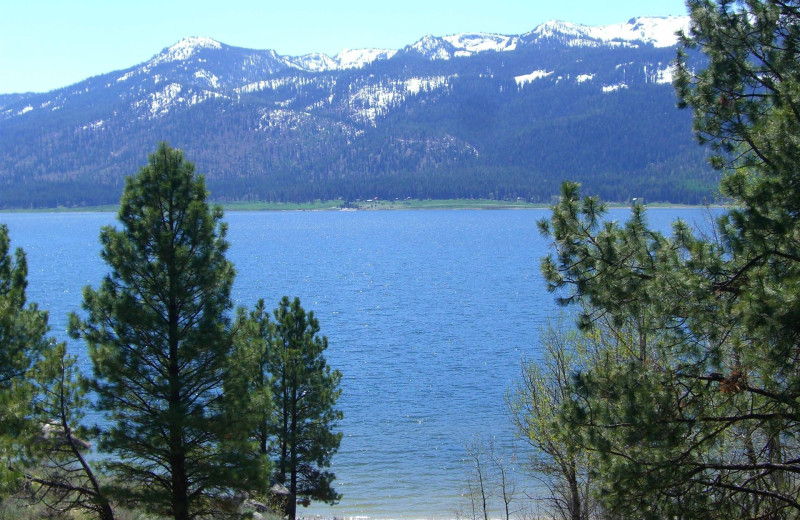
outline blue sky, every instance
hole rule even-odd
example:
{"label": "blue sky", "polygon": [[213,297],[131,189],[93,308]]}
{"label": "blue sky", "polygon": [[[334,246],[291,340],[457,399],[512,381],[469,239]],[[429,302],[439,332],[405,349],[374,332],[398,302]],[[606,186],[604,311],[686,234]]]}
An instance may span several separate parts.
{"label": "blue sky", "polygon": [[186,36],[207,36],[230,45],[261,49],[275,49],[279,54],[292,55],[322,52],[332,55],[346,48],[400,48],[428,34],[441,36],[464,32],[525,33],[544,21],[553,19],[595,25],[621,23],[635,16],[686,15],[684,0],[486,0],[475,2],[467,0],[339,0],[247,0],[1,0],[0,5],[0,93],[33,91],[42,92],[69,85],[91,76],[130,67],[146,60]]}

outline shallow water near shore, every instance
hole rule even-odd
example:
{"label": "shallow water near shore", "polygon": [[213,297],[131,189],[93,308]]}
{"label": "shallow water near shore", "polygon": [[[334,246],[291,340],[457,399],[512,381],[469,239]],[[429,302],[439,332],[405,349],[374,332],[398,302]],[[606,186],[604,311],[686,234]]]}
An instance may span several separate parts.
{"label": "shallow water near shore", "polygon": [[[273,309],[283,295],[299,297],[305,310],[313,310],[330,344],[326,356],[331,366],[342,371],[342,443],[331,468],[337,476],[335,487],[344,497],[335,507],[319,504],[297,509],[300,516],[424,519],[453,517],[466,506],[462,494],[468,469],[464,445],[477,437],[495,440],[497,448],[509,453],[516,444],[518,493],[532,482],[524,474],[525,446],[516,440],[503,401],[519,377],[521,359],[538,359],[538,329],[559,311],[539,272],[540,259],[548,253],[548,245],[536,230],[536,221],[549,216],[549,210],[502,211],[428,211],[368,212],[227,212],[229,257],[238,271],[233,294],[235,304],[250,307],[261,297]],[[107,268],[99,257],[99,227],[116,224],[113,213],[0,213],[0,222],[9,225],[12,246],[25,249],[29,266],[28,300],[49,311],[54,336],[66,341],[67,313],[79,310],[83,286],[97,287]],[[658,209],[647,212],[653,227],[667,231],[671,221],[678,217],[703,225],[708,216],[702,209]],[[83,370],[90,371],[82,343],[70,342],[69,349],[81,359]],[[610,218],[625,220],[628,209],[611,209]]]}

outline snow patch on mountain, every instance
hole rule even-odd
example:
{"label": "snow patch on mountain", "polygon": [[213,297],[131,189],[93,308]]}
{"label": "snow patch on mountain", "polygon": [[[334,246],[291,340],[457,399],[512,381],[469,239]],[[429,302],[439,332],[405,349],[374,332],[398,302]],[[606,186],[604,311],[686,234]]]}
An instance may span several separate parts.
{"label": "snow patch on mountain", "polygon": [[194,78],[201,80],[208,86],[212,88],[220,88],[220,81],[218,77],[212,73],[208,71],[202,69],[194,72]]}
{"label": "snow patch on mountain", "polygon": [[133,109],[144,109],[145,113],[143,117],[156,118],[166,114],[175,107],[184,106],[192,106],[216,98],[229,98],[219,93],[208,90],[197,90],[190,88],[186,88],[179,83],[174,82],[165,86],[159,91],[148,94],[145,98],[140,100],[133,104]]}
{"label": "snow patch on mountain", "polygon": [[619,24],[620,32],[626,35],[630,39],[641,39],[647,42],[652,43],[654,47],[668,47],[676,45],[678,41],[677,33],[681,31],[685,32],[689,31],[690,18],[687,16],[672,16],[670,17],[644,17],[631,19],[625,24]]}
{"label": "snow patch on mountain", "polygon": [[230,99],[229,97],[213,91],[203,90],[199,92],[192,92],[192,95],[187,100],[186,104],[189,106],[197,104],[202,103],[211,99],[215,99],[220,98]]}
{"label": "snow patch on mountain", "polygon": [[591,27],[573,23],[551,20],[539,25],[525,36],[536,41],[550,39],[565,39],[576,40],[587,35],[587,30]]}
{"label": "snow patch on mountain", "polygon": [[655,68],[649,67],[645,65],[644,70],[645,78],[649,83],[664,84],[670,84],[673,82],[674,74],[674,65],[664,65],[660,63]]}
{"label": "snow patch on mountain", "polygon": [[389,59],[397,53],[397,50],[379,49],[356,49],[358,50],[345,49],[333,57],[327,55],[322,53],[314,53],[297,57],[278,57],[283,60],[290,66],[303,70],[314,72],[319,72],[350,69],[357,68],[361,68],[376,61]]}
{"label": "snow patch on mountain", "polygon": [[618,83],[620,84],[608,85],[602,87],[602,91],[605,93],[609,93],[617,91],[628,88],[628,85],[624,83]]}
{"label": "snow patch on mountain", "polygon": [[515,76],[515,80],[518,86],[521,87],[536,80],[544,78],[550,76],[554,71],[536,70],[531,73],[525,75]]}
{"label": "snow patch on mountain", "polygon": [[458,76],[453,75],[451,76],[439,76],[423,78],[411,78],[402,82],[402,93],[410,95],[416,95],[422,92],[431,92],[437,89],[443,88],[447,86],[450,80]]}
{"label": "snow patch on mountain", "polygon": [[117,82],[121,82],[126,81],[135,75],[136,72],[137,71],[133,70],[128,72],[116,79]]}
{"label": "snow patch on mountain", "polygon": [[436,77],[412,78],[401,81],[396,81],[363,86],[348,97],[347,103],[353,114],[352,118],[357,122],[375,125],[377,118],[387,115],[391,108],[401,103],[409,96],[413,96],[423,92],[429,92],[446,87],[455,76],[434,76]]}
{"label": "snow patch on mountain", "polygon": [[343,69],[361,68],[375,61],[386,60],[394,56],[397,52],[396,50],[382,49],[345,49],[335,56],[334,60],[338,64],[338,68]]}
{"label": "snow patch on mountain", "polygon": [[276,90],[284,86],[302,87],[314,83],[318,85],[322,88],[332,89],[337,82],[333,79],[310,78],[291,76],[290,76],[252,82],[233,89],[233,93],[238,95],[263,91],[266,90]]}
{"label": "snow patch on mountain", "polygon": [[323,53],[313,53],[302,56],[288,59],[290,63],[294,67],[313,72],[317,72],[329,70],[333,70],[337,68],[337,61]]}
{"label": "snow patch on mountain", "polygon": [[97,120],[82,127],[82,130],[86,131],[87,130],[98,130],[103,128],[105,124],[105,120]]}
{"label": "snow patch on mountain", "polygon": [[279,78],[281,79],[266,80],[250,83],[234,89],[235,94],[253,93],[265,90],[274,90],[281,86],[287,84],[291,81],[286,78]]}
{"label": "snow patch on mountain", "polygon": [[184,87],[178,83],[171,83],[163,88],[161,91],[150,94],[147,99],[143,101],[147,106],[151,116],[154,117],[169,112],[171,105],[184,100],[179,96]]}
{"label": "snow patch on mountain", "polygon": [[359,90],[349,98],[348,104],[352,111],[353,115],[353,119],[359,122],[366,122],[374,125],[378,117],[382,116],[387,114],[390,107],[402,100],[402,95],[400,92],[380,86],[367,86]]}
{"label": "snow patch on mountain", "polygon": [[337,121],[321,120],[317,119],[307,111],[292,110],[284,108],[264,108],[258,110],[259,119],[254,129],[257,132],[267,132],[275,130],[282,131],[297,131],[303,128],[311,128],[314,133],[321,134],[333,131],[353,137],[363,134],[363,130],[357,129],[351,126]]}
{"label": "snow patch on mountain", "polygon": [[449,60],[451,57],[451,51],[446,47],[443,39],[431,35],[427,35],[411,45],[406,47],[407,50],[413,51],[431,60]]}
{"label": "snow patch on mountain", "polygon": [[311,115],[307,113],[283,109],[270,110],[262,109],[259,111],[261,114],[256,130],[262,132],[272,128],[277,128],[295,130],[311,121]]}
{"label": "snow patch on mountain", "polygon": [[487,33],[464,33],[441,37],[427,35],[412,45],[406,46],[403,51],[417,53],[430,60],[447,60],[460,57],[469,57],[482,52],[499,52],[516,50],[519,42],[519,37]]}
{"label": "snow patch on mountain", "polygon": [[518,37],[484,33],[466,33],[447,36],[441,38],[456,49],[455,56],[470,56],[476,53],[491,51],[499,52],[504,51],[510,51],[516,49],[518,41]]}

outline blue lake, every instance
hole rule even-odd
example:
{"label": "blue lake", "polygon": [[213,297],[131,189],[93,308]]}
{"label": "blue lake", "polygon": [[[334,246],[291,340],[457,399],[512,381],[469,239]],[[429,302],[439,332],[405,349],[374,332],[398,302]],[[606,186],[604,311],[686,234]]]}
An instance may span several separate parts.
{"label": "blue lake", "polygon": [[[332,464],[343,499],[337,506],[315,505],[298,511],[299,515],[388,518],[452,518],[461,506],[466,470],[465,444],[476,437],[496,437],[498,446],[506,450],[515,436],[505,411],[504,396],[519,378],[521,359],[538,357],[537,338],[540,327],[559,311],[539,272],[540,258],[548,253],[548,245],[536,230],[536,221],[550,215],[548,210],[462,211],[280,212],[227,212],[230,247],[228,258],[236,265],[235,304],[251,307],[260,297],[273,309],[283,295],[300,297],[304,309],[314,311],[329,342],[328,362],[343,373],[341,407],[345,416],[339,427],[345,436]],[[54,336],[65,340],[67,313],[80,309],[82,286],[97,286],[107,269],[99,256],[99,227],[116,223],[112,213],[0,213],[0,222],[9,225],[12,246],[25,249],[29,266],[28,299],[49,311]],[[655,209],[648,212],[653,227],[667,231],[672,220],[679,217],[702,226],[709,220],[706,211],[697,209]],[[89,371],[81,342],[69,344]],[[625,220],[628,210],[611,210],[611,218]],[[523,445],[517,441],[520,461],[526,459]]]}

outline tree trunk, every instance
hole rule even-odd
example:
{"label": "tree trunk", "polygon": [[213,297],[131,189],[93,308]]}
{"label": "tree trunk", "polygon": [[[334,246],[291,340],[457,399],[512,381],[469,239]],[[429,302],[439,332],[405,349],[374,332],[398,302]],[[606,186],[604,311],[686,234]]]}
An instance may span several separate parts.
{"label": "tree trunk", "polygon": [[[179,346],[179,313],[177,303],[177,292],[174,287],[173,282],[177,277],[171,272],[170,277],[170,304],[168,309],[169,331],[168,329],[169,355],[168,365],[170,422],[169,429],[169,454],[171,477],[172,511],[175,520],[189,520],[189,493],[187,477],[186,458],[183,437],[183,417],[181,397]],[[175,263],[171,261],[170,266]]]}
{"label": "tree trunk", "polygon": [[99,504],[100,509],[99,514],[101,520],[115,520],[113,511],[110,505],[106,499],[102,499],[102,503]]}
{"label": "tree trunk", "polygon": [[297,471],[298,467],[297,438],[297,415],[296,408],[297,402],[296,389],[297,385],[293,384],[292,398],[291,403],[291,421],[289,438],[291,439],[290,452],[290,494],[291,494],[289,506],[289,520],[296,520],[297,496]]}
{"label": "tree trunk", "polygon": [[178,455],[173,457],[172,472],[172,507],[175,520],[189,520],[188,490],[186,484],[186,480],[185,461],[182,456]]}
{"label": "tree trunk", "polygon": [[570,520],[582,520],[582,508],[580,490],[576,472],[573,467],[569,473],[568,477],[569,487],[569,506]]}

